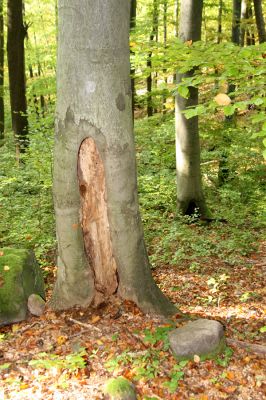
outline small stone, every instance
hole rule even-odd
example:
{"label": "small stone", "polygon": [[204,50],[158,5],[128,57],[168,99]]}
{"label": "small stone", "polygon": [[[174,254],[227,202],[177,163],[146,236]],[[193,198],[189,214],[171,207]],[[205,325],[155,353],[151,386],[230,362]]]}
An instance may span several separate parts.
{"label": "small stone", "polygon": [[175,356],[179,359],[193,359],[196,354],[201,359],[214,357],[224,349],[225,342],[224,339],[224,332],[223,325],[215,320],[200,319],[189,323],[182,327],[174,330],[169,333],[169,339],[171,348]]}
{"label": "small stone", "polygon": [[106,384],[104,389],[105,399],[108,400],[135,400],[137,399],[133,384],[129,381],[123,377],[119,377],[115,378],[112,378],[108,380]]}
{"label": "small stone", "polygon": [[44,312],[45,306],[45,302],[42,297],[36,294],[31,294],[28,299],[28,304],[27,302],[28,308],[28,309],[32,315],[39,316],[41,316]]}

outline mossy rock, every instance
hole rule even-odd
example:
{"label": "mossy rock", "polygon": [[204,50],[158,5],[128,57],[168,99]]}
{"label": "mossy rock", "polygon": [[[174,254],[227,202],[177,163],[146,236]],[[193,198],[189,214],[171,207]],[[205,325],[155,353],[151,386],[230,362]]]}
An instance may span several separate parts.
{"label": "mossy rock", "polygon": [[105,386],[104,392],[105,396],[106,399],[111,400],[135,400],[137,399],[133,384],[129,381],[126,379],[122,377],[118,377],[116,378],[112,378],[108,380]]}
{"label": "mossy rock", "polygon": [[33,251],[26,249],[1,248],[0,251],[0,326],[24,320],[27,315],[27,302],[30,295],[34,293],[39,295],[43,298],[45,298],[44,285],[43,276],[34,254]]}

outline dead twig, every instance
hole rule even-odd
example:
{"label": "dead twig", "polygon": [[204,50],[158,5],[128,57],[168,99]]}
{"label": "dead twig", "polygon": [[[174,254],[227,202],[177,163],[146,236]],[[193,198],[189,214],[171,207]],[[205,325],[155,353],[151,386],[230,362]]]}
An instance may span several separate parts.
{"label": "dead twig", "polygon": [[102,333],[100,329],[97,327],[93,325],[86,323],[84,323],[70,317],[71,318],[68,318],[69,321],[79,325],[88,329],[89,330],[95,330],[101,333]]}

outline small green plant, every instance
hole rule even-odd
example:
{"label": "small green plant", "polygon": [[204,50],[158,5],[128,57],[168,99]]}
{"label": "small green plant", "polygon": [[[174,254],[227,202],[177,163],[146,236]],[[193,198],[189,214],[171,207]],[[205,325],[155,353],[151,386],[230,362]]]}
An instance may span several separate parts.
{"label": "small green plant", "polygon": [[110,372],[112,372],[118,368],[122,365],[125,365],[129,363],[132,363],[133,359],[133,357],[132,353],[129,352],[129,350],[125,350],[120,354],[107,361],[105,364],[105,368]]}
{"label": "small green plant", "polygon": [[144,341],[153,345],[159,344],[158,343],[158,342],[162,342],[162,348],[165,352],[166,351],[168,350],[170,345],[169,342],[168,335],[169,331],[173,329],[173,326],[169,325],[169,326],[162,327],[158,327],[153,331],[146,329],[144,332]]}
{"label": "small green plant", "polygon": [[184,373],[183,368],[187,365],[188,361],[186,360],[182,360],[184,361],[179,362],[179,364],[175,365],[169,375],[170,380],[164,383],[164,386],[168,389],[170,393],[174,393],[176,390],[179,384],[179,381],[184,378]]}
{"label": "small green plant", "polygon": [[210,290],[211,296],[208,296],[211,303],[212,302],[217,302],[218,307],[223,296],[223,292],[226,287],[227,281],[230,277],[224,273],[222,274],[221,274],[216,277],[211,277],[207,282],[207,283],[210,288]]}
{"label": "small green plant", "polygon": [[244,293],[240,296],[240,301],[244,303],[248,301],[253,298],[253,299],[257,297],[258,296],[257,293],[249,291],[248,291]]}
{"label": "small green plant", "polygon": [[12,363],[5,363],[0,365],[0,370],[4,370],[9,368],[11,364]]}
{"label": "small green plant", "polygon": [[228,366],[230,361],[233,354],[233,350],[231,348],[227,347],[226,347],[222,356],[216,358],[215,361],[217,364],[223,367],[227,367]]}
{"label": "small green plant", "polygon": [[192,262],[189,267],[189,271],[194,272],[199,272],[201,268],[200,264],[197,262]]}
{"label": "small green plant", "polygon": [[56,368],[60,370],[66,369],[72,372],[82,369],[86,366],[86,362],[85,357],[87,354],[85,348],[80,348],[79,352],[70,354],[64,357],[59,356],[54,354],[48,354],[44,352],[38,354],[38,359],[31,360],[28,365],[38,368],[50,369],[51,368]]}

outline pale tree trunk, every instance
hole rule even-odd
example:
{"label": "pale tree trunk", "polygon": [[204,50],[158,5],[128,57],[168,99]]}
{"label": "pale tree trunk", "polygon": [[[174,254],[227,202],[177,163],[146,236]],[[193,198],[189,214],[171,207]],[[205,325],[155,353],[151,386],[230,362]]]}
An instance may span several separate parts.
{"label": "pale tree trunk", "polygon": [[176,311],[175,307],[168,301],[153,281],[144,241],[141,221],[138,205],[135,154],[132,122],[129,44],[130,1],[119,0],[59,0],[59,21],[57,87],[58,101],[57,105],[54,159],[54,182],[53,186],[58,246],[58,273],[51,304],[57,309],[65,309],[78,305],[82,306],[97,305],[117,293],[124,298],[134,301],[144,312],[152,312],[160,314],[170,314]]}
{"label": "pale tree trunk", "polygon": [[245,38],[247,31],[247,21],[248,17],[247,6],[247,0],[242,0],[241,3],[241,21],[240,38],[240,45],[243,47],[245,44]]}
{"label": "pale tree trunk", "polygon": [[178,20],[179,14],[179,0],[176,0],[175,5],[175,36],[178,37],[178,28],[179,24]]}
{"label": "pale tree trunk", "polygon": [[7,53],[9,77],[10,98],[12,119],[12,126],[17,142],[18,150],[23,153],[28,144],[28,122],[26,113],[27,111],[26,95],[25,72],[24,40],[28,29],[23,25],[23,5],[22,0],[8,0],[7,5],[8,20],[7,35]]}
{"label": "pale tree trunk", "polygon": [[[177,204],[180,211],[184,214],[191,215],[198,211],[204,219],[207,215],[207,209],[203,193],[201,181],[200,162],[200,149],[198,125],[198,116],[187,120],[183,113],[187,108],[198,104],[198,89],[191,87],[189,89],[190,95],[187,100],[179,95],[176,96],[175,118],[176,122],[176,158],[177,180]],[[194,41],[200,40],[201,36],[202,10],[203,4],[203,0],[182,0],[181,3],[179,29],[179,38],[184,42],[191,40]],[[185,74],[177,74],[177,85],[182,79],[193,75],[193,70]]]}
{"label": "pale tree trunk", "polygon": [[3,8],[3,0],[0,0],[0,139],[4,139],[4,27]]}
{"label": "pale tree trunk", "polygon": [[266,42],[266,36],[265,23],[263,15],[262,3],[261,0],[254,0],[254,7],[256,22],[258,32],[259,42],[259,43],[263,43]]}
{"label": "pale tree trunk", "polygon": [[[167,20],[168,4],[168,0],[163,0],[163,39],[164,47],[165,51],[167,47]],[[166,111],[166,107],[167,93],[167,89],[163,91],[162,102],[163,108],[163,112],[165,115]],[[163,68],[163,71],[165,84],[167,87],[167,79],[166,72],[167,72],[166,68]]]}

